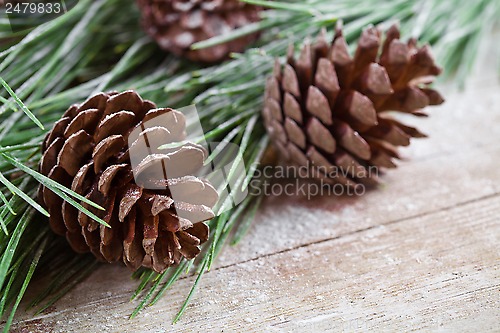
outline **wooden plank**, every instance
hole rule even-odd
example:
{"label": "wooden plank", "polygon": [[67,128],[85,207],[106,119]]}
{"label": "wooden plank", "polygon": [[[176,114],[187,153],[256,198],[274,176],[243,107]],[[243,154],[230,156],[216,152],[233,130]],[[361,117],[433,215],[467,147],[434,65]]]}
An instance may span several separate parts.
{"label": "wooden plank", "polygon": [[[58,309],[17,327],[32,328],[38,325],[64,332],[78,327],[81,332],[109,331],[114,332],[153,332],[169,330],[180,332],[256,332],[332,332],[361,330],[412,331],[416,330],[452,332],[496,331],[500,318],[500,225],[498,219],[500,212],[500,195],[439,212],[347,234],[335,239],[316,243],[212,271],[206,274],[186,314],[178,325],[171,326],[169,322],[182,302],[194,278],[182,279],[158,305],[145,311],[139,318],[129,321],[125,319],[135,304],[128,302],[128,291],[117,291],[114,274],[122,272],[109,266],[94,274],[85,285],[79,287],[57,305]],[[93,298],[97,293],[107,297]],[[92,295],[87,294],[91,285]]]}
{"label": "wooden plank", "polygon": [[360,198],[344,197],[337,198],[325,197],[309,201],[305,198],[293,197],[278,197],[270,199],[255,222],[247,238],[238,247],[225,249],[218,261],[223,266],[233,263],[236,258],[243,261],[310,243],[331,238],[354,231],[435,211],[470,201],[500,193],[498,182],[500,178],[500,148],[490,146],[482,151],[440,157],[406,165],[398,170],[393,170],[385,179],[386,185],[378,191],[373,191]]}

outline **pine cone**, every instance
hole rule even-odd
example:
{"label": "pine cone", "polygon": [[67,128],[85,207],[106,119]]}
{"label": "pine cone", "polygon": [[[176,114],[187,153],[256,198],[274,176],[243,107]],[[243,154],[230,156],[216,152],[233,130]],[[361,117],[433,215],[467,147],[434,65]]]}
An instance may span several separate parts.
{"label": "pine cone", "polygon": [[426,136],[415,128],[407,126],[390,117],[389,111],[396,111],[417,116],[427,116],[420,110],[429,105],[438,105],[444,101],[440,94],[427,87],[442,70],[435,65],[429,46],[418,48],[414,39],[406,43],[401,42],[398,25],[394,25],[387,31],[385,41],[381,43],[381,32],[372,26],[362,33],[355,55],[351,58],[340,24],[330,45],[327,41],[323,30],[314,46],[307,41],[301,51],[300,57],[295,60],[292,47],[283,68],[277,60],[273,75],[267,82],[263,115],[266,128],[274,144],[283,157],[294,165],[306,166],[311,177],[330,183],[340,183],[347,186],[355,186],[360,183],[373,185],[377,183],[376,172],[370,172],[371,168],[395,168],[394,160],[399,157],[396,147],[409,145],[412,137],[420,138]]}
{"label": "pine cone", "polygon": [[[185,140],[185,119],[180,112],[168,108],[158,109],[152,102],[144,100],[133,90],[122,93],[99,93],[80,105],[71,106],[48,134],[43,145],[43,154],[40,164],[40,172],[102,206],[105,211],[95,209],[84,203],[84,206],[109,224],[111,229],[99,224],[63,200],[47,188],[40,187],[39,199],[49,209],[51,230],[60,235],[65,235],[72,248],[77,252],[82,253],[90,251],[101,261],[114,262],[123,259],[126,265],[135,270],[141,266],[150,267],[160,273],[183,258],[192,259],[200,252],[199,245],[208,240],[208,226],[202,222],[215,216],[211,209],[217,200],[218,194],[208,182],[193,175],[203,164],[206,154],[204,147],[190,143],[182,143],[167,150],[158,150],[159,145]],[[156,179],[151,171],[157,166],[174,165],[186,165],[166,179]],[[159,117],[167,122],[150,126],[148,122]],[[143,159],[139,165],[131,165],[131,157]],[[134,142],[130,146],[126,142]]]}
{"label": "pine cone", "polygon": [[177,55],[195,61],[209,63],[219,62],[227,58],[231,52],[240,52],[257,39],[258,34],[251,34],[223,44],[200,50],[190,50],[191,44],[221,35],[259,20],[260,7],[243,3],[237,0],[137,0],[142,16],[143,25],[146,32],[156,40],[160,47]]}

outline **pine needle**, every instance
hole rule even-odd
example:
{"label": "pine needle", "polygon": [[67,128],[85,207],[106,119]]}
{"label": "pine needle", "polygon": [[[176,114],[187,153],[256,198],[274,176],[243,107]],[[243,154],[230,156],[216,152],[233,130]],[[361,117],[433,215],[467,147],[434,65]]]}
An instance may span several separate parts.
{"label": "pine needle", "polygon": [[24,104],[19,98],[5,81],[4,79],[0,77],[0,82],[7,91],[15,101],[21,109],[38,127],[43,130],[45,129],[43,125],[37,118]]}
{"label": "pine needle", "polygon": [[207,255],[202,261],[200,271],[189,293],[175,318],[174,317],[173,324],[174,324],[180,319],[187,308],[191,299],[193,296],[196,289],[196,288],[200,282],[202,277],[205,272],[209,262],[211,259],[211,255]]}
{"label": "pine needle", "polygon": [[140,284],[134,293],[131,297],[131,301],[135,299],[144,289],[150,281],[156,277],[157,275],[154,271],[150,270],[147,271],[142,273],[141,275],[141,282]]}
{"label": "pine needle", "polygon": [[13,259],[17,246],[25,229],[30,222],[33,212],[31,209],[28,209],[22,216],[19,222],[10,238],[9,242],[6,249],[1,257],[0,266],[0,286],[2,286],[7,276],[7,272],[9,271],[10,265]]}
{"label": "pine needle", "polygon": [[9,181],[7,179],[1,172],[0,174],[0,183],[4,184],[6,188],[14,194],[18,195],[20,197],[28,203],[34,208],[47,217],[49,217],[50,216],[48,212],[39,204],[34,200],[27,194],[14,185]]}
{"label": "pine needle", "polygon": [[16,300],[13,306],[4,328],[4,333],[8,332],[14,318],[16,311],[29,284],[40,259],[47,244],[47,239],[45,239],[39,247],[36,252],[33,260],[30,266],[23,283],[22,286],[17,295]]}
{"label": "pine needle", "polygon": [[235,234],[231,243],[233,246],[239,243],[245,234],[246,234],[250,227],[254,219],[257,212],[257,210],[260,206],[263,196],[258,196],[253,203],[252,207],[251,207],[249,212],[245,215],[238,228]]}
{"label": "pine needle", "polygon": [[[27,167],[8,154],[0,153],[0,155],[4,157],[10,163],[31,176],[39,182],[61,197],[67,200],[68,196],[67,195],[71,196],[84,202],[97,209],[104,211],[105,209],[99,205],[79,194],[71,190],[51,179]],[[90,214],[89,216],[93,218],[97,218],[97,222],[109,227],[109,225],[105,222],[96,217],[90,212],[77,203],[73,200],[67,201],[86,214]]]}

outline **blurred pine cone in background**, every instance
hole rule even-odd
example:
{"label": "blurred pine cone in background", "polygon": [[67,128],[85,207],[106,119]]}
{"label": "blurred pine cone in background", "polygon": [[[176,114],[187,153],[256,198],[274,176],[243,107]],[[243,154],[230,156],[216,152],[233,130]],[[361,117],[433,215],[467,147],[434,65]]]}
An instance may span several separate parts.
{"label": "blurred pine cone in background", "polygon": [[154,38],[160,47],[181,57],[200,62],[209,63],[219,62],[227,58],[231,52],[242,52],[253,42],[257,39],[258,34],[252,34],[209,48],[198,50],[189,49],[194,43],[225,34],[233,30],[250,24],[259,20],[260,7],[243,3],[237,0],[136,0],[142,13],[142,23],[145,31]]}
{"label": "blurred pine cone in background", "polygon": [[[40,172],[105,208],[103,212],[84,204],[82,205],[109,224],[111,228],[99,224],[44,187],[40,188],[39,199],[49,210],[51,227],[56,234],[65,235],[74,250],[81,253],[90,251],[101,261],[114,262],[121,259],[134,270],[142,266],[149,267],[160,273],[183,258],[192,259],[200,252],[199,245],[208,240],[208,226],[201,222],[213,218],[212,208],[218,198],[217,192],[207,181],[192,175],[201,168],[207,155],[204,148],[196,144],[182,142],[185,138],[185,118],[180,112],[168,108],[158,109],[152,102],[144,100],[133,90],[122,93],[99,93],[82,104],[70,107],[47,135],[43,145],[43,156],[40,163]],[[159,167],[165,174],[165,168],[173,165],[177,167],[160,179],[154,175],[154,169]],[[131,163],[131,157],[141,159],[137,166]],[[163,144],[174,143],[167,149],[159,149]],[[156,121],[161,116],[162,122]]]}
{"label": "blurred pine cone in background", "polygon": [[426,136],[414,128],[405,125],[389,116],[388,111],[396,111],[417,116],[425,116],[421,109],[429,105],[438,105],[444,101],[440,94],[427,87],[442,70],[435,65],[429,46],[417,47],[414,38],[405,43],[401,41],[398,26],[394,25],[387,31],[385,41],[381,42],[381,32],[375,27],[368,28],[361,35],[355,54],[351,56],[339,24],[332,43],[327,42],[324,31],[313,45],[306,41],[297,60],[294,56],[292,47],[283,68],[277,60],[273,76],[267,82],[263,114],[266,127],[276,148],[287,161],[294,165],[307,166],[310,176],[332,184],[339,183],[349,186],[360,184],[377,184],[376,174],[369,171],[370,167],[396,168],[393,159],[399,158],[396,147],[410,145],[410,138]]}

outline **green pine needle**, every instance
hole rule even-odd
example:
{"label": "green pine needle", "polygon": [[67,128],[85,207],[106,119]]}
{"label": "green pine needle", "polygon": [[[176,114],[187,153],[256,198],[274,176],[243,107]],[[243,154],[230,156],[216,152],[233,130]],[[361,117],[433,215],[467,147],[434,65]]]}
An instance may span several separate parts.
{"label": "green pine needle", "polygon": [[[188,264],[187,260],[183,260],[175,269],[174,271],[166,281],[161,289],[157,293],[153,299],[149,304],[148,302],[154,294],[156,290],[160,285],[165,277],[167,277],[170,272],[168,270],[161,274],[156,274],[152,272],[155,276],[157,278],[156,281],[147,294],[140,303],[135,309],[129,318],[135,318],[146,306],[151,306],[155,304],[161,297],[164,293],[180,276]],[[141,285],[143,290],[146,285]]]}
{"label": "green pine needle", "polygon": [[292,11],[307,14],[313,16],[319,13],[319,12],[315,7],[310,4],[305,3],[305,4],[294,3],[284,2],[273,1],[253,0],[240,0],[243,2],[254,5],[273,9],[277,9],[287,11]]}
{"label": "green pine needle", "polygon": [[[0,286],[2,285],[7,277],[7,273],[10,267],[10,264],[13,260],[16,248],[22,236],[23,232],[30,222],[33,212],[31,209],[27,209],[25,213],[22,216],[19,222],[11,236],[8,244],[1,258],[0,265]],[[4,309],[0,309],[0,313],[2,313]]]}
{"label": "green pine needle", "polygon": [[209,262],[211,259],[211,255],[207,255],[202,261],[200,270],[196,279],[194,283],[181,308],[178,313],[175,317],[173,321],[173,325],[174,324],[180,319],[187,308],[191,299],[193,296],[196,289],[196,288],[200,282],[202,277],[205,272]]}
{"label": "green pine needle", "polygon": [[0,153],[1,156],[18,168],[23,171],[30,175],[52,191],[59,190],[88,204],[97,209],[104,211],[105,209],[97,204],[77,193],[71,190],[47,177],[27,167],[8,154]]}
{"label": "green pine needle", "polygon": [[6,226],[5,222],[1,216],[0,217],[0,226],[2,230],[5,234],[7,236],[9,236],[9,233]]}
{"label": "green pine needle", "polygon": [[44,215],[48,217],[50,216],[48,212],[39,204],[34,200],[27,194],[17,187],[12,184],[1,172],[0,175],[0,183],[4,184],[6,188],[14,194],[19,196],[20,197],[28,203],[34,208]]}
{"label": "green pine needle", "polygon": [[4,207],[13,215],[17,215],[17,214],[12,207],[3,193],[3,192],[0,191],[0,197],[4,204]]}
{"label": "green pine needle", "polygon": [[18,105],[23,111],[39,128],[43,130],[45,129],[43,125],[37,118],[24,104],[19,98],[5,81],[4,79],[0,77],[0,82],[3,86],[8,92]]}
{"label": "green pine needle", "polygon": [[39,247],[36,252],[32,262],[31,262],[30,266],[23,283],[22,286],[17,295],[16,300],[13,306],[4,328],[4,333],[8,332],[14,318],[14,316],[28,286],[35,271],[35,270],[47,244],[47,239],[44,239]]}
{"label": "green pine needle", "polygon": [[[82,196],[68,189],[62,185],[50,179],[27,167],[10,156],[3,153],[0,155],[11,163],[37,180],[71,205],[97,222],[107,227],[111,228],[109,224],[97,216],[72,198],[71,199],[70,195],[100,210],[104,210],[105,209]],[[31,205],[34,208],[49,218],[49,213],[35,201],[33,199],[11,183],[0,173],[0,183],[4,183],[6,187],[14,193],[18,195]]]}
{"label": "green pine needle", "polygon": [[239,226],[235,234],[231,243],[233,246],[239,243],[245,234],[246,234],[250,227],[254,219],[258,209],[260,206],[263,196],[258,196],[260,197],[257,197],[249,211],[244,217]]}
{"label": "green pine needle", "polygon": [[157,275],[154,271],[150,270],[148,270],[144,272],[143,273],[140,278],[141,278],[141,282],[134,293],[131,297],[131,301],[135,299],[145,288],[150,281],[154,279]]}
{"label": "green pine needle", "polygon": [[243,27],[239,29],[237,33],[225,35],[221,35],[208,40],[196,43],[191,46],[191,49],[194,50],[204,49],[213,46],[229,42],[242,37],[270,28],[276,24],[273,22],[264,22],[259,22],[248,24]]}

